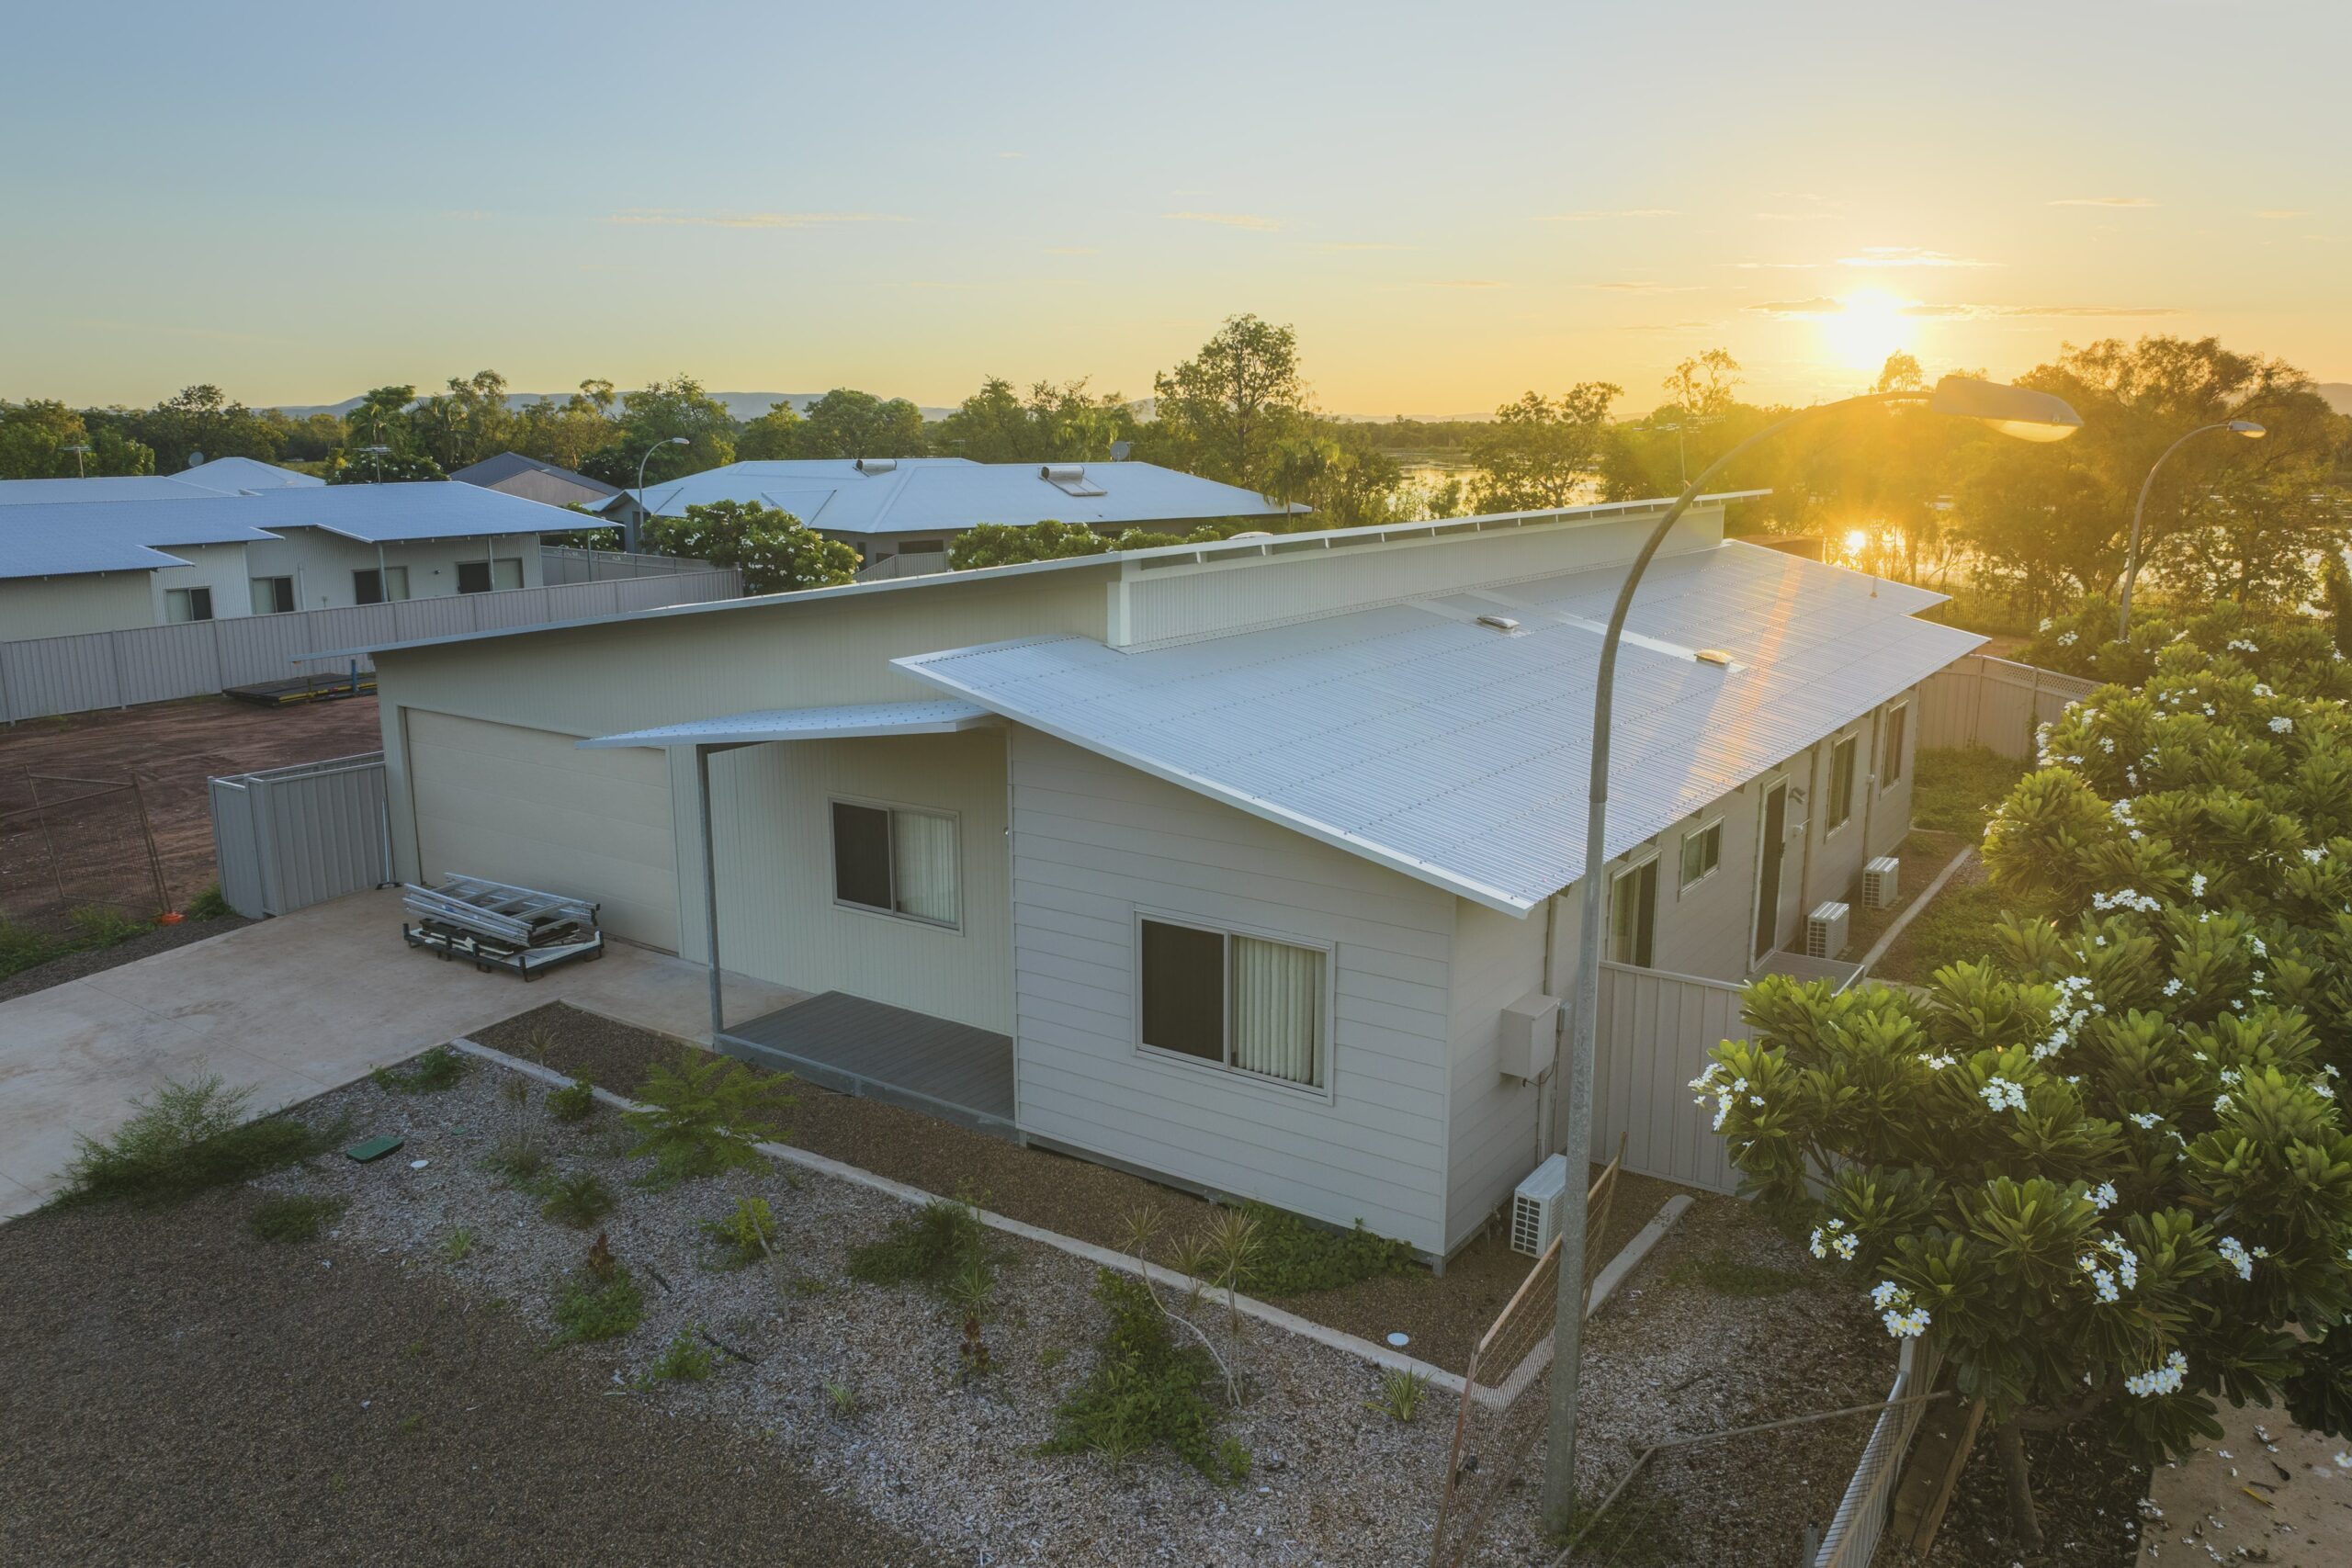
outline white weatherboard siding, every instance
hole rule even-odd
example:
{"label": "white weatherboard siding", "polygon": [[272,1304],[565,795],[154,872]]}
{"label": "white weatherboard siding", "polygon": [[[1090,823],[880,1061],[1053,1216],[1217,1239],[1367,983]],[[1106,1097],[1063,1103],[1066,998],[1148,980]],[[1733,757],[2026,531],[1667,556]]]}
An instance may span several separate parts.
{"label": "white weatherboard siding", "polygon": [[[188,564],[155,570],[152,574],[152,620],[145,624],[161,625],[168,623],[167,594],[173,589],[209,588],[214,619],[245,616],[252,610],[246,553],[250,546],[239,543],[166,547],[164,552]],[[79,630],[97,629],[87,626]]]}
{"label": "white weatherboard siding", "polygon": [[152,585],[152,571],[78,573],[68,576],[0,579],[0,642],[72,636],[85,633],[150,626],[161,620],[160,597]]}
{"label": "white weatherboard siding", "polygon": [[254,576],[288,576],[296,579],[297,608],[309,609],[348,606],[356,603],[354,572],[384,565],[407,570],[409,596],[417,600],[458,593],[458,562],[499,560],[508,563],[494,579],[494,587],[538,587],[544,582],[537,535],[447,538],[387,543],[379,547],[314,527],[288,527],[279,540],[258,541],[247,547],[249,572]]}
{"label": "white weatherboard siding", "polygon": [[[718,754],[711,761],[723,967],[814,993],[833,989],[1007,1034],[1013,1032],[1007,851],[1004,731],[982,729],[956,734],[762,744]],[[956,818],[961,929],[955,930],[834,903],[830,805],[835,799],[951,813]],[[694,787],[691,750],[678,752],[684,828],[693,833]],[[705,953],[699,904],[688,909],[684,952]]]}
{"label": "white weatherboard siding", "polygon": [[[1502,1010],[1542,987],[1546,915],[1542,907],[1522,920],[1461,898],[1455,904],[1450,1032],[1452,1036],[1451,1147],[1446,1224],[1448,1249],[1464,1243],[1540,1160],[1536,1145],[1539,1089],[1535,1085],[1501,1074],[1498,1053]],[[1573,946],[1560,956],[1573,964]],[[1564,969],[1557,982],[1566,987],[1570,977]]]}
{"label": "white weatherboard siding", "polygon": [[[1012,731],[1014,968],[1019,1121],[1023,1133],[1345,1226],[1355,1221],[1433,1254],[1444,1250],[1449,955],[1455,899],[1427,886],[1030,729]],[[1138,909],[1333,948],[1335,994],[1329,1097],[1138,1051],[1134,928]]]}
{"label": "white weatherboard siding", "polygon": [[597,901],[603,927],[613,935],[672,952],[679,946],[675,826],[667,759],[658,750],[634,749],[586,751],[575,750],[576,736],[408,708],[404,713],[408,773],[424,882],[464,874]]}

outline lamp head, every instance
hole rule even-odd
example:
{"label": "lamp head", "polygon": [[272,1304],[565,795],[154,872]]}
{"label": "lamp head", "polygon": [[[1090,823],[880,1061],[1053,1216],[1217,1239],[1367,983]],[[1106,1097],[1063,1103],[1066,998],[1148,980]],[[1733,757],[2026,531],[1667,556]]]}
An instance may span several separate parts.
{"label": "lamp head", "polygon": [[2230,421],[2227,427],[2231,432],[2251,439],[2260,439],[2267,435],[2266,427],[2256,422],[2242,419]]}
{"label": "lamp head", "polygon": [[1953,376],[1944,378],[1938,385],[1928,405],[1931,412],[1974,420],[2018,439],[2045,443],[2067,439],[2082,428],[2083,419],[2068,403],[2053,395],[2010,385]]}
{"label": "lamp head", "polygon": [[682,435],[675,435],[667,439],[666,444],[672,446],[684,446],[692,445],[690,439]]}

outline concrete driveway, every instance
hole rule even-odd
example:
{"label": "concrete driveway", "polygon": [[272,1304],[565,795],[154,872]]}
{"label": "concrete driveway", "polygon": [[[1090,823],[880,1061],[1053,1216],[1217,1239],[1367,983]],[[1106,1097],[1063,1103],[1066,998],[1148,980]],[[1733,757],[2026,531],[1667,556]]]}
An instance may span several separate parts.
{"label": "concrete driveway", "polygon": [[[0,1220],[32,1209],[54,1191],[79,1134],[103,1137],[128,1117],[130,1101],[171,1079],[212,1071],[234,1087],[254,1086],[256,1113],[305,1100],[431,1046],[558,999],[684,1038],[707,1042],[707,970],[695,964],[615,942],[603,959],[566,965],[530,982],[438,959],[402,942],[398,890],[354,895],[0,1004]],[[797,1000],[798,992],[729,975],[726,993],[730,1017],[748,1016]]]}

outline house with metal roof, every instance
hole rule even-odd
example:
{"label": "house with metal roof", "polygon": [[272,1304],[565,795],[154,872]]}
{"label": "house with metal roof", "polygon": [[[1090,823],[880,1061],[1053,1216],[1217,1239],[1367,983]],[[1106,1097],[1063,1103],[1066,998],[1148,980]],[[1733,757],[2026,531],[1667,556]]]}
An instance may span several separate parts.
{"label": "house with metal roof", "polygon": [[[1554,1049],[1577,941],[1592,690],[1607,614],[1638,544],[1668,502],[1656,501],[1154,549],[814,591],[376,649],[396,867],[411,881],[472,874],[598,901],[607,932],[709,964],[716,1043],[744,1057],[1166,1181],[1396,1236],[1440,1260],[1476,1235],[1558,1141],[1564,1096]],[[1831,977],[1852,970],[1804,953],[1813,910],[1849,896],[1907,830],[1919,683],[1983,639],[1920,617],[1939,595],[1726,538],[1719,496],[1682,518],[1637,592],[1618,669],[1605,983],[1712,987],[1715,1034],[1729,986],[1766,968]],[[1602,1091],[1641,1127],[1628,1166],[1676,1174],[1668,1148],[1708,1140],[1681,1079],[1605,1055]],[[729,971],[798,989],[808,999],[748,1017],[725,1006]],[[1646,1037],[1611,1023],[1603,1032],[1622,1058]]]}
{"label": "house with metal roof", "polygon": [[616,504],[633,506],[621,490],[585,474],[509,451],[453,471],[449,479],[560,507],[576,507],[601,513]]}
{"label": "house with metal roof", "polygon": [[1204,524],[1241,522],[1257,528],[1307,508],[1279,504],[1254,491],[1148,463],[984,464],[959,457],[739,462],[630,492],[645,515],[683,516],[688,507],[720,501],[748,502],[786,511],[812,529],[859,549],[866,581],[944,571],[947,551],[956,535],[979,523],[1023,526],[1052,519],[1114,536],[1131,528],[1184,536]]}
{"label": "house with metal roof", "polygon": [[332,486],[243,459],[221,459],[177,476],[0,481],[0,642],[541,584],[538,535],[569,527],[572,517],[537,502],[472,486],[436,482]]}

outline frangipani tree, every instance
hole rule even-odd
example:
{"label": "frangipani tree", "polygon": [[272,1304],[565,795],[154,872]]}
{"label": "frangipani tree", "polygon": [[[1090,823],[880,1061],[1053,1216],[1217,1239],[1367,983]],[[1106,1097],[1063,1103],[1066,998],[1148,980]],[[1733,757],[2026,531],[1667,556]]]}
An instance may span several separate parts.
{"label": "frangipani tree", "polygon": [[1697,1088],[1752,1189],[1814,1215],[1813,1250],[1869,1289],[1891,1336],[1936,1335],[1962,1394],[1985,1398],[2019,1537],[2039,1547],[2022,1435],[2085,1420],[2153,1459],[2218,1433],[2214,1402],[2285,1398],[2300,1420],[2340,1432],[2351,1405],[2342,1343],[2331,1354],[2323,1337],[2352,1309],[2352,1138],[2336,1095],[2352,1056],[2352,720],[2338,699],[2346,673],[2326,645],[2277,652],[2162,637],[2144,688],[2104,687],[2044,733],[2041,763],[1996,811],[1984,847],[1990,876],[2014,902],[1984,961],[1939,970],[1923,997],[1871,986],[1845,994],[1769,977],[1748,992],[1749,1042],[1725,1042]]}

